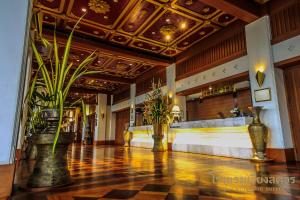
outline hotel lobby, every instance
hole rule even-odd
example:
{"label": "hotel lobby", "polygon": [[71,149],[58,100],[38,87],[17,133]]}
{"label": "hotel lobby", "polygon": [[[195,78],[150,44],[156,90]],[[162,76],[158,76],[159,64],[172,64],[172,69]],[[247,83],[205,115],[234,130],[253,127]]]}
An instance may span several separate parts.
{"label": "hotel lobby", "polygon": [[0,176],[0,199],[25,200],[45,199],[54,200],[138,199],[169,200],[173,199],[192,200],[196,199],[219,200],[231,199],[236,200],[289,200],[300,199],[300,26],[300,0],[74,0],[1,0],[0,5],[1,44],[0,103]]}

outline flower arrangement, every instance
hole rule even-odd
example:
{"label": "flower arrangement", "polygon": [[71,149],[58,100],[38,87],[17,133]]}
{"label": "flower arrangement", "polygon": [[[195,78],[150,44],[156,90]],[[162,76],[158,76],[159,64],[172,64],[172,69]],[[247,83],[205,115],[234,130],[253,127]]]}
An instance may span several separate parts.
{"label": "flower arrangement", "polygon": [[152,92],[148,93],[144,105],[144,112],[143,114],[148,124],[152,124],[152,125],[156,124],[160,124],[164,125],[169,123],[171,120],[171,113],[169,107],[168,101],[168,97],[162,93],[161,86],[161,82],[159,79],[157,83],[156,84],[153,80],[152,85]]}

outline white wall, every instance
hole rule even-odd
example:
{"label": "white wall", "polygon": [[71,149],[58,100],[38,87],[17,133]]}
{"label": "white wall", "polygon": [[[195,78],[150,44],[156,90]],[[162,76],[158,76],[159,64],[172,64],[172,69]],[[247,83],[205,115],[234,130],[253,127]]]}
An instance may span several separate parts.
{"label": "white wall", "polygon": [[169,95],[170,97],[170,94],[173,99],[173,104],[179,106],[183,114],[182,119],[184,121],[186,121],[186,97],[184,96],[177,96],[176,93],[176,80],[175,82],[176,76],[176,65],[175,63],[167,67],[166,71],[167,79],[167,86]]}
{"label": "white wall", "polygon": [[[107,95],[105,94],[99,94],[97,95],[97,99],[98,105],[96,106],[97,122],[97,126],[94,128],[96,129],[95,132],[94,141],[105,141],[106,137],[106,127],[107,121],[106,123],[107,115]],[[104,116],[104,117],[102,116],[103,114]]]}
{"label": "white wall", "polygon": [[26,68],[26,60],[28,28],[27,24],[28,20],[27,16],[30,9],[28,9],[31,4],[30,0],[0,0],[0,25],[1,29],[0,34],[0,67],[1,71],[0,76],[0,92],[1,96],[0,101],[0,136],[1,140],[0,147],[0,164],[7,164],[13,162],[14,153],[19,125],[20,108],[22,100],[22,91],[19,86],[23,84]]}
{"label": "white wall", "polygon": [[247,55],[223,64],[215,67],[211,69],[205,71],[186,78],[180,80],[176,82],[176,92],[179,92],[185,90],[202,85],[208,83],[218,80],[222,79],[238,74],[245,72],[247,72],[249,67],[248,59]]}
{"label": "white wall", "polygon": [[[284,119],[284,113],[280,113],[283,111],[287,111],[287,105],[282,102],[279,105],[279,100],[283,102],[283,98],[278,98],[280,94],[282,97],[286,97],[283,85],[276,85],[283,83],[279,80],[282,80],[280,73],[275,74],[275,71],[273,61],[273,54],[271,46],[271,35],[268,16],[265,16],[247,25],[245,29],[246,31],[246,42],[247,50],[249,61],[249,71],[251,88],[253,103],[254,106],[263,106],[265,109],[262,115],[262,120],[266,125],[269,128],[270,138],[268,146],[270,148],[285,148],[292,147],[291,134],[288,122],[288,118]],[[271,101],[261,102],[255,102],[254,91],[263,88],[270,88],[271,92]],[[266,76],[264,83],[261,88],[258,85],[255,76],[257,71],[260,67],[263,69]],[[284,131],[283,127],[287,128]],[[284,106],[281,108],[279,107]]]}
{"label": "white wall", "polygon": [[130,126],[134,126],[135,125],[136,115],[135,108],[136,102],[135,104],[136,88],[136,84],[131,84],[130,87]]}
{"label": "white wall", "polygon": [[275,63],[280,61],[295,57],[300,55],[300,35],[297,36],[276,44],[272,46],[273,51],[274,61]]}

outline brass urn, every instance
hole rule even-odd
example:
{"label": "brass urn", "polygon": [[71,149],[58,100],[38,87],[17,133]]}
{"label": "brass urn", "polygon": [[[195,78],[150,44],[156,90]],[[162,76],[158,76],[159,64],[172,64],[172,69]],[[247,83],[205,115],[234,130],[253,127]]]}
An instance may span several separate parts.
{"label": "brass urn", "polygon": [[263,107],[261,106],[255,106],[257,107],[249,108],[252,112],[253,114],[253,119],[252,123],[248,126],[248,130],[250,135],[251,140],[254,150],[254,155],[252,159],[252,161],[261,162],[266,162],[271,160],[266,157],[266,149],[268,137],[268,132],[267,128],[260,120],[260,113]]}
{"label": "brass urn", "polygon": [[163,125],[158,123],[154,123],[153,126],[153,133],[152,137],[154,141],[154,143],[152,151],[155,152],[161,152],[165,151],[163,145],[163,136],[164,138],[163,131]]}

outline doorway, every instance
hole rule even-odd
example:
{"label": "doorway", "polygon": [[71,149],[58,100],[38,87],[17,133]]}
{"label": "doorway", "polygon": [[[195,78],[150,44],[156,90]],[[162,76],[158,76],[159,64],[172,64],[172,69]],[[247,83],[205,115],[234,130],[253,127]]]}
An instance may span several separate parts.
{"label": "doorway", "polygon": [[118,145],[124,145],[125,143],[124,139],[124,135],[125,125],[128,124],[129,124],[130,118],[130,111],[129,109],[125,109],[127,110],[120,111],[116,113],[116,128],[115,143]]}
{"label": "doorway", "polygon": [[292,131],[293,140],[295,155],[296,160],[300,162],[300,65],[290,67],[284,70],[286,88],[288,105],[290,120]]}

